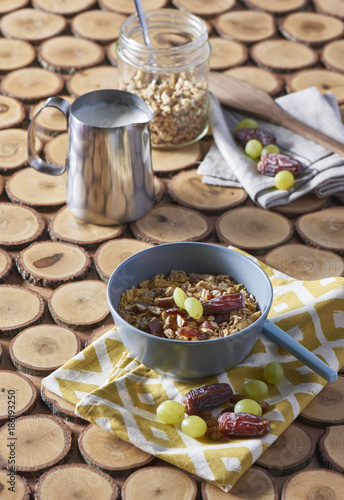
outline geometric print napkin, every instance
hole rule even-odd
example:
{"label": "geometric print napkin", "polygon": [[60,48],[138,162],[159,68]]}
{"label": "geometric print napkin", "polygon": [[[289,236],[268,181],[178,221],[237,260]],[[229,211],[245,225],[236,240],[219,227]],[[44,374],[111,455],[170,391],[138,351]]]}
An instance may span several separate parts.
{"label": "geometric print napkin", "polygon": [[[76,406],[76,413],[86,420],[91,422],[157,457],[218,486],[225,491],[229,491],[235,483],[245,472],[293,421],[327,382],[297,359],[262,334],[248,357],[236,367],[205,380],[183,380],[164,375],[137,362],[124,347],[114,327],[41,382],[43,386]],[[184,434],[178,425],[166,425],[156,417],[156,407],[167,398],[181,402],[183,396],[192,388],[217,382],[225,382],[230,384],[235,394],[240,394],[245,382],[254,379],[263,380],[263,368],[269,361],[277,361],[283,365],[285,376],[278,385],[269,385],[268,402],[272,410],[263,415],[271,420],[271,428],[268,434],[259,438],[235,438],[217,442],[205,437],[194,439]],[[274,299],[268,318],[337,371],[344,365],[344,278],[329,278],[311,281],[299,281],[273,269],[249,255],[245,254],[259,264],[268,275],[273,285]]]}

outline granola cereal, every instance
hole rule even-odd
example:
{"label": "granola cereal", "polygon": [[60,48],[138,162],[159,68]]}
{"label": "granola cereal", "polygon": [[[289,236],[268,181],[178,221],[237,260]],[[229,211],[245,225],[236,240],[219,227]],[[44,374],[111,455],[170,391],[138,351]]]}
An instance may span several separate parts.
{"label": "granola cereal", "polygon": [[[172,270],[166,277],[160,273],[151,279],[141,282],[137,287],[133,287],[122,294],[119,306],[119,312],[124,319],[135,327],[151,334],[165,338],[186,341],[199,341],[225,337],[244,329],[258,319],[262,314],[255,299],[246,289],[243,284],[236,283],[229,275],[195,274],[188,274],[180,270]],[[181,288],[188,297],[196,297],[203,305],[203,316],[198,319],[193,318],[183,309],[176,306],[173,296],[174,291],[177,287]],[[239,293],[243,295],[242,306],[238,309],[228,312],[220,310],[225,297]],[[215,312],[209,313],[209,303],[214,303],[215,298],[219,299]]]}
{"label": "granola cereal", "polygon": [[151,75],[138,70],[130,80],[120,82],[120,89],[135,93],[145,101],[152,109],[154,113],[154,117],[150,125],[151,142],[153,147],[174,147],[191,143],[207,131],[208,94],[206,82],[193,79],[184,72],[160,74],[156,79]]}

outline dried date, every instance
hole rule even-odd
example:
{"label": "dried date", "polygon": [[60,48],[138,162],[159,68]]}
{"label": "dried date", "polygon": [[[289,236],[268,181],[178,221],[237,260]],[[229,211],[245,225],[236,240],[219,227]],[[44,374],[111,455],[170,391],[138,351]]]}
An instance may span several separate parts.
{"label": "dried date", "polygon": [[203,303],[203,309],[205,314],[218,315],[223,315],[228,313],[234,310],[242,309],[245,304],[245,298],[243,294],[239,292],[239,293],[224,295],[217,297],[212,298]]}
{"label": "dried date", "polygon": [[229,384],[223,383],[217,383],[190,390],[182,399],[182,403],[188,415],[198,414],[203,411],[209,409],[214,408],[230,399],[233,394],[232,390]]}
{"label": "dried date", "polygon": [[265,435],[270,429],[270,420],[260,416],[242,412],[238,413],[231,412],[227,412],[219,415],[218,422],[219,426],[218,428],[219,432],[226,436],[232,436],[243,437],[252,436],[252,437]]}
{"label": "dried date", "polygon": [[235,136],[240,145],[244,147],[249,140],[255,139],[261,142],[262,145],[265,146],[269,144],[276,144],[276,138],[273,133],[268,130],[264,129],[243,128],[236,131]]}
{"label": "dried date", "polygon": [[271,176],[275,176],[277,172],[284,170],[290,171],[295,176],[300,174],[304,171],[304,167],[302,163],[295,159],[283,154],[266,153],[261,156],[259,163],[258,161],[257,168],[258,172],[264,175]]}

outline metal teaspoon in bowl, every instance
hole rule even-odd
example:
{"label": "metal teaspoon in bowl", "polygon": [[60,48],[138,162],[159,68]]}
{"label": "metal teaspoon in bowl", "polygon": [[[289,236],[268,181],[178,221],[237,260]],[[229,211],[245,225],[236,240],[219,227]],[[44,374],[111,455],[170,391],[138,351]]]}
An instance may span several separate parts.
{"label": "metal teaspoon in bowl", "polygon": [[[249,258],[233,250],[213,244],[194,242],[183,242],[159,245],[142,251],[133,255],[120,264],[112,274],[108,283],[107,294],[112,316],[123,344],[134,357],[145,365],[165,374],[181,378],[197,379],[212,376],[238,365],[249,353],[262,333],[293,355],[329,382],[337,380],[337,372],[304,347],[290,336],[267,319],[272,304],[273,290],[270,280],[262,268]],[[157,274],[167,275],[172,269],[182,270],[187,273],[224,274],[231,276],[237,283],[242,283],[258,302],[261,315],[254,323],[240,331],[223,338],[190,342],[164,338],[147,333],[131,325],[119,314],[118,309],[122,293]]]}

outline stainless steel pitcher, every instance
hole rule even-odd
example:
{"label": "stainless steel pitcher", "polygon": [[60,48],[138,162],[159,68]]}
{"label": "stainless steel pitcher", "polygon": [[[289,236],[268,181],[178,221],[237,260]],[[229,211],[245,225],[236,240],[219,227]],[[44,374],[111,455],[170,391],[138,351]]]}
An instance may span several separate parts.
{"label": "stainless steel pitcher", "polygon": [[[67,170],[66,203],[74,215],[88,222],[101,225],[114,225],[133,221],[145,215],[154,205],[154,184],[151,160],[151,148],[149,124],[154,115],[150,107],[139,97],[129,92],[117,90],[100,90],[81,95],[71,105],[64,99],[57,97],[50,97],[32,120],[28,129],[28,157],[30,165],[41,172],[57,176]],[[68,155],[64,166],[51,164],[39,157],[35,149],[35,120],[44,107],[54,107],[60,110],[68,119],[69,141]],[[102,109],[106,111],[104,118],[97,116]],[[139,119],[136,124],[130,121],[131,116]],[[98,105],[103,107],[97,110]]]}

